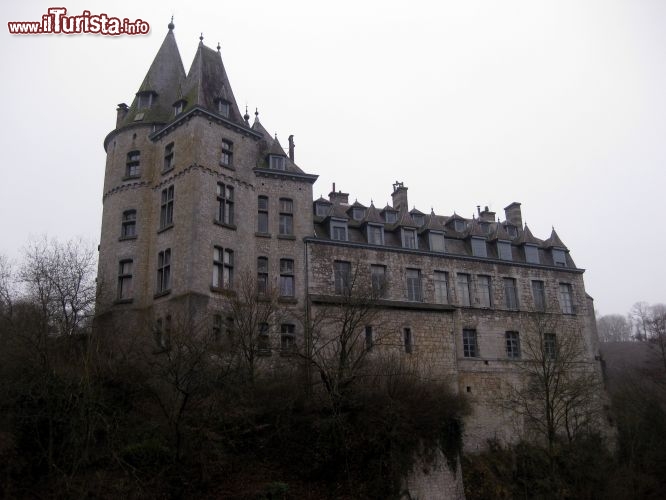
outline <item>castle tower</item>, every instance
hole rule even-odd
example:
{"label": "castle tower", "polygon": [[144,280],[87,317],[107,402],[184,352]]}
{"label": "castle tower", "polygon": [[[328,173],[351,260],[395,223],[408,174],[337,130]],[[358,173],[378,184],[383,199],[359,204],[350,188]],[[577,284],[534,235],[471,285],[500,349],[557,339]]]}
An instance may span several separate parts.
{"label": "castle tower", "polygon": [[174,37],[174,25],[169,23],[169,30],[131,105],[119,104],[116,127],[103,141],[107,155],[103,199],[103,216],[99,254],[98,324],[121,317],[126,325],[130,317],[144,324],[159,324],[176,313],[200,320],[216,316],[221,303],[232,294],[243,276],[258,277],[278,289],[285,306],[302,310],[304,303],[303,238],[312,234],[312,184],[317,177],[303,172],[259,122],[258,112],[251,127],[248,116],[240,113],[218,46],[216,51],[204,45],[202,36],[189,71],[186,75]]}

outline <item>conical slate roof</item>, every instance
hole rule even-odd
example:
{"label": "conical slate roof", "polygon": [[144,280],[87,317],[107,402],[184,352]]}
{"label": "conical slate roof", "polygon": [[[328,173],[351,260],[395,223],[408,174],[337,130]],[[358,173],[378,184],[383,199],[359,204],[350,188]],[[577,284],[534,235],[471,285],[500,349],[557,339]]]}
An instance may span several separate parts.
{"label": "conical slate roof", "polygon": [[136,96],[120,126],[127,125],[135,122],[154,123],[152,122],[167,123],[173,116],[173,104],[178,98],[178,91],[185,79],[185,72],[173,31],[174,24],[169,24],[169,30],[148,71],[136,95],[144,93],[153,93],[153,102],[150,107],[138,111],[138,100]]}
{"label": "conical slate roof", "polygon": [[258,109],[255,113],[255,118],[251,128],[256,132],[261,134],[269,144],[273,139],[266,129],[264,128],[259,119]]}
{"label": "conical slate roof", "polygon": [[497,223],[496,222],[494,231],[491,234],[489,241],[495,241],[499,240],[506,241],[511,241],[511,238],[509,234],[503,224]]}
{"label": "conical slate roof", "polygon": [[368,223],[383,224],[384,220],[381,216],[379,212],[376,208],[372,202],[370,206],[367,210],[362,223]]}
{"label": "conical slate roof", "polygon": [[525,223],[524,229],[520,237],[516,240],[516,244],[520,245],[525,244],[541,245],[542,241],[533,236],[530,230]]}
{"label": "conical slate roof", "polygon": [[561,240],[556,232],[553,227],[550,237],[543,243],[546,248],[551,248],[555,247],[563,249],[568,251],[568,249]]}

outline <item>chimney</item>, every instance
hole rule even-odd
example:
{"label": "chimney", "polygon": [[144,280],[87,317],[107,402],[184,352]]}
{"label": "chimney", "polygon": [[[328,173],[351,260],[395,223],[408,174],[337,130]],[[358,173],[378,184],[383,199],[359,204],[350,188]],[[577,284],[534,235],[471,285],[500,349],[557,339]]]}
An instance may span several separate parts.
{"label": "chimney", "polygon": [[294,161],[294,148],[295,146],[293,138],[293,134],[288,137],[289,149],[288,148],[289,153],[289,157],[292,162]]}
{"label": "chimney", "polygon": [[129,109],[126,103],[119,103],[117,109],[117,115],[116,128],[120,126],[120,124],[127,114]]}
{"label": "chimney", "polygon": [[408,209],[407,187],[405,187],[403,182],[396,181],[393,185],[392,200],[393,208],[400,212],[409,210]]}
{"label": "chimney", "polygon": [[513,202],[505,208],[505,217],[508,222],[513,225],[519,228],[522,228],[523,224],[522,225],[521,203],[517,202]]}
{"label": "chimney", "polygon": [[494,222],[495,220],[495,212],[489,211],[489,207],[485,206],[483,211],[480,211],[480,207],[478,207],[479,211],[479,217],[481,221],[490,222]]}
{"label": "chimney", "polygon": [[349,193],[344,193],[340,191],[336,192],[335,189],[335,183],[332,184],[332,190],[329,194],[329,201],[336,205],[348,205],[348,199]]}

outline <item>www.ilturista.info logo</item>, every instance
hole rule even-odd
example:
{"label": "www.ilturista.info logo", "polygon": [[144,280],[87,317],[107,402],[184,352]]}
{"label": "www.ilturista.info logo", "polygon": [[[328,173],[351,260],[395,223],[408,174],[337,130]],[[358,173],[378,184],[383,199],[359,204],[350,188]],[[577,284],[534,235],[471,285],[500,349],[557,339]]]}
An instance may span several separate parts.
{"label": "www.ilturista.info logo", "polygon": [[111,17],[104,13],[95,15],[85,9],[81,15],[67,16],[67,9],[63,7],[53,7],[48,9],[48,13],[43,15],[41,21],[22,22],[7,22],[10,34],[26,35],[31,34],[80,34],[84,33],[116,36],[121,35],[146,35],[151,28],[148,23],[140,19],[132,21],[126,18],[122,19],[115,17]]}

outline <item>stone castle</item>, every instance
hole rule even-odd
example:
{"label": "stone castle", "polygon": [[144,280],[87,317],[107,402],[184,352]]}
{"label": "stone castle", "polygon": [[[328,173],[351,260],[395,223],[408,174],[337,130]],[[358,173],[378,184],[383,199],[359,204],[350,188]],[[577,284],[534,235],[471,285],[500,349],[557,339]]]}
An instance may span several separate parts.
{"label": "stone castle", "polygon": [[292,136],[286,150],[260,123],[258,113],[252,118],[238,107],[219,51],[200,43],[189,71],[185,72],[170,23],[169,30],[131,105],[118,105],[116,126],[103,141],[107,157],[103,196],[103,214],[99,258],[98,322],[118,325],[148,323],[168,332],[175,311],[187,311],[219,333],[229,314],[219,306],[234,292],[244,274],[255,276],[258,293],[273,288],[284,311],[279,322],[262,332],[268,341],[261,354],[277,359],[309,342],[301,318],[338,306],[350,287],[351,277],[364,282],[380,312],[375,322],[360,327],[367,346],[384,343],[401,356],[423,359],[431,375],[450,381],[454,389],[468,396],[474,408],[466,423],[465,447],[472,450],[483,446],[489,437],[511,442],[521,431],[522,419],[491,404],[503,382],[518,377],[526,330],[525,315],[541,311],[557,318],[559,330],[546,333],[546,349],[553,349],[560,330],[577,332],[584,344],[583,361],[598,374],[598,351],[592,299],[585,292],[583,273],[554,229],[546,239],[537,239],[523,223],[520,203],[510,203],[500,218],[486,207],[470,219],[409,209],[407,186],[400,182],[392,184],[392,204],[384,207],[349,202],[349,195],[334,188],[327,198],[313,199],[313,185],[318,177],[301,169],[295,162]]}

